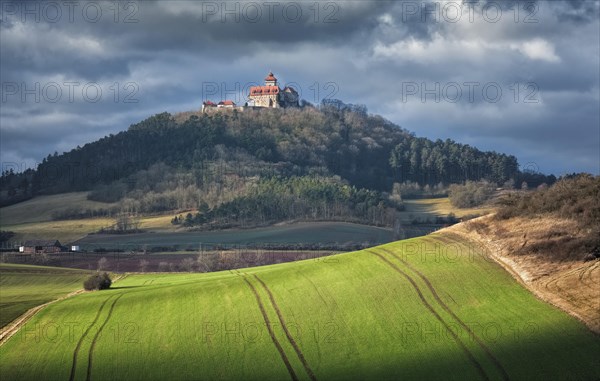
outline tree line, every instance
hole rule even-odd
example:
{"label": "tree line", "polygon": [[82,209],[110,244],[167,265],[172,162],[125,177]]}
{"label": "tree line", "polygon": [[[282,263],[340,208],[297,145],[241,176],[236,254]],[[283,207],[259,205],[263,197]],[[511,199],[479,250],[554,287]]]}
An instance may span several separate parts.
{"label": "tree line", "polygon": [[[121,202],[124,209],[143,213],[197,208],[204,201],[215,211],[223,204],[223,211],[238,202],[237,207],[249,210],[244,204],[261,201],[260,196],[247,193],[264,179],[286,179],[310,177],[338,178],[350,187],[383,193],[392,193],[394,183],[404,184],[405,189],[421,189],[441,195],[439,190],[453,183],[484,180],[497,184],[509,181],[551,184],[554,180],[546,175],[520,172],[515,156],[485,151],[447,139],[434,141],[418,137],[379,116],[368,115],[364,107],[334,103],[315,108],[252,110],[240,112],[205,114],[195,112],[173,115],[166,113],[157,114],[122,131],[61,154],[48,155],[37,168],[20,173],[4,172],[0,178],[0,202],[10,204],[36,195],[91,190],[90,199],[106,202]],[[347,202],[337,205],[326,201],[315,214],[325,216],[334,214]],[[253,212],[265,215],[265,220],[278,213],[263,206]],[[271,201],[290,202],[278,187]],[[300,205],[300,198],[292,203],[309,216],[310,207]],[[265,181],[266,186],[279,185]],[[356,206],[351,213],[362,207]]]}
{"label": "tree line", "polygon": [[212,228],[239,226],[245,227],[270,224],[274,222],[288,220],[334,220],[353,221],[388,226],[393,225],[398,210],[402,209],[402,204],[394,201],[377,191],[354,187],[334,178],[314,177],[305,176],[287,178],[275,177],[261,180],[249,189],[245,194],[211,208],[205,203],[200,204],[197,214],[188,213],[185,217],[177,216],[172,220],[172,224],[181,224],[188,227],[199,225],[206,225]]}

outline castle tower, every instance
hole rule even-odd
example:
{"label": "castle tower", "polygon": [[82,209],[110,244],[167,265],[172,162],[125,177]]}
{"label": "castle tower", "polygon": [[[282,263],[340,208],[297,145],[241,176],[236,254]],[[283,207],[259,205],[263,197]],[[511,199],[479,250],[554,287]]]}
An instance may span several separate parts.
{"label": "castle tower", "polygon": [[277,80],[274,76],[272,72],[269,72],[266,78],[265,79],[265,85],[268,86],[277,86]]}
{"label": "castle tower", "polygon": [[272,72],[269,72],[265,80],[265,86],[254,86],[250,88],[249,100],[252,102],[254,107],[277,108],[294,107],[298,107],[298,93],[291,87],[280,88],[276,79]]}

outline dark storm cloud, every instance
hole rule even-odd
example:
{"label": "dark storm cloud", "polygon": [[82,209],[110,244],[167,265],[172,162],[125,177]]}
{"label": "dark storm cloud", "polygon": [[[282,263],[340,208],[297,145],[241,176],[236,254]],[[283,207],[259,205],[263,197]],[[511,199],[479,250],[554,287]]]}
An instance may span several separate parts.
{"label": "dark storm cloud", "polygon": [[[0,74],[4,92],[0,112],[2,161],[37,161],[56,150],[60,152],[122,129],[152,114],[164,111],[175,112],[199,108],[201,99],[239,98],[246,83],[261,82],[267,70],[273,70],[283,82],[294,81],[305,99],[318,103],[323,96],[332,96],[353,103],[365,103],[369,109],[422,136],[449,138],[516,155],[521,161],[545,163],[546,172],[585,171],[600,172],[598,161],[600,140],[598,127],[599,77],[599,3],[594,1],[556,2],[480,2],[476,3],[404,1],[334,1],[312,2],[230,2],[156,1],[132,2],[77,2],[72,19],[63,5],[63,16],[56,23],[41,12],[49,3],[27,2],[30,11],[38,8],[40,15],[23,15],[23,2],[0,1],[3,11],[0,23]],[[503,90],[503,99],[495,104],[479,97],[470,102],[465,96],[458,102],[421,100],[418,94],[403,101],[403,83],[431,86],[470,82],[497,83]],[[525,104],[521,92],[517,103],[513,102],[510,85],[535,83],[537,104]],[[64,93],[61,99],[52,103],[42,89],[56,82]],[[82,91],[88,85],[102,89],[101,99],[90,101]],[[40,86],[39,102],[30,94],[23,99],[20,87],[33,88]],[[66,83],[78,83],[73,100],[68,99]],[[206,92],[206,84],[217,85],[218,93]],[[461,8],[461,19],[456,23],[452,11]],[[102,17],[92,21],[98,8],[102,9]],[[497,8],[503,17],[495,21]],[[126,102],[127,95],[136,102]]]}
{"label": "dark storm cloud", "polygon": [[600,4],[598,1],[582,0],[573,0],[565,3],[565,8],[559,8],[557,12],[557,16],[560,21],[567,21],[577,23],[597,21],[600,9]]}

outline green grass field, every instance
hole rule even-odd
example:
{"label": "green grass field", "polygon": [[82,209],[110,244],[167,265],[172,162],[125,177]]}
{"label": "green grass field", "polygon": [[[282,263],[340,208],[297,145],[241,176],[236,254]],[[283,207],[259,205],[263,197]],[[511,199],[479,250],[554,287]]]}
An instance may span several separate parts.
{"label": "green grass field", "polygon": [[58,298],[71,292],[82,288],[83,281],[88,273],[80,270],[27,265],[5,264],[0,264],[0,328],[4,326],[31,308],[44,303]]}
{"label": "green grass field", "polygon": [[600,340],[579,322],[565,313],[537,299],[477,249],[443,234],[436,234],[326,258],[226,272],[203,274],[161,274],[131,275],[121,280],[110,290],[83,294],[52,304],[40,312],[0,348],[0,373],[4,379],[17,380],[61,379],[126,380],[198,379],[325,380],[333,379],[540,380],[597,380],[600,376]]}

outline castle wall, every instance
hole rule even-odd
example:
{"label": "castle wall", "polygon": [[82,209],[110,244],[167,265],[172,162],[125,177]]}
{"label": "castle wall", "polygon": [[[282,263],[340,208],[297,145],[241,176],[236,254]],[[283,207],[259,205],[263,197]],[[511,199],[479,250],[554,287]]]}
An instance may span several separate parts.
{"label": "castle wall", "polygon": [[270,95],[256,95],[250,96],[250,99],[254,101],[254,106],[261,107],[271,107],[276,108],[280,107],[277,94],[272,94]]}

